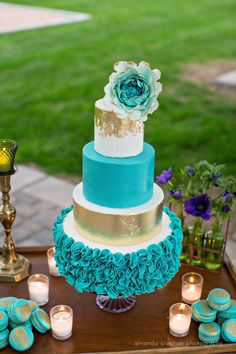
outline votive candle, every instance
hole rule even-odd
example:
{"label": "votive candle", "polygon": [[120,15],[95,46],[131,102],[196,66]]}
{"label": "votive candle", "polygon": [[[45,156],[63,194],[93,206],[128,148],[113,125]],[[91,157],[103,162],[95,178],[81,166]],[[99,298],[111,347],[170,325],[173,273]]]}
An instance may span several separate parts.
{"label": "votive candle", "polygon": [[49,273],[53,276],[60,276],[59,270],[58,269],[56,265],[56,262],[54,257],[55,253],[55,248],[53,247],[49,249],[48,248],[47,255],[49,269]]}
{"label": "votive candle", "polygon": [[50,311],[50,317],[53,337],[59,340],[65,340],[71,337],[72,333],[73,321],[73,311],[69,306],[65,305],[60,305],[53,307]]}
{"label": "votive candle", "polygon": [[202,289],[203,285],[203,278],[200,274],[192,272],[188,273],[187,273],[182,276],[182,288],[181,293],[182,301],[188,304],[192,304],[193,303],[201,298]]}
{"label": "votive candle", "polygon": [[41,306],[47,304],[49,299],[49,279],[46,275],[40,274],[34,274],[28,278],[28,287],[30,299],[36,302]]}
{"label": "votive candle", "polygon": [[1,156],[0,157],[0,172],[9,172],[11,168],[10,162],[8,157],[2,152]]}
{"label": "votive candle", "polygon": [[0,173],[3,174],[12,172],[14,168],[14,162],[15,154],[17,150],[17,144],[15,141],[8,139],[0,139]]}
{"label": "votive candle", "polygon": [[192,312],[191,307],[185,304],[181,303],[175,303],[177,304],[173,304],[170,308],[169,317],[169,331],[172,336],[179,337],[183,337],[187,335],[188,335],[191,321]]}

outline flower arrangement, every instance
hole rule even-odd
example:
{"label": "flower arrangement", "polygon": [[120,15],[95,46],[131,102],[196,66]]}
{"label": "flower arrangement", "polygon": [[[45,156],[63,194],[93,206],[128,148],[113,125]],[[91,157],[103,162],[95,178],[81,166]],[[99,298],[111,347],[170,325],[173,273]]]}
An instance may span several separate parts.
{"label": "flower arrangement", "polygon": [[155,111],[158,107],[157,97],[162,90],[162,86],[159,80],[161,75],[159,70],[157,69],[152,70],[149,64],[143,61],[138,64],[131,61],[120,61],[114,65],[115,72],[112,73],[109,78],[109,82],[104,89],[105,93],[104,102],[108,109],[115,112],[118,118],[122,119],[127,118],[131,120],[136,120],[140,119],[143,121],[147,121],[147,116]]}
{"label": "flower arrangement", "polygon": [[[168,190],[167,193],[170,204],[174,206],[177,211],[180,218],[181,218],[184,235],[184,244],[190,245],[194,246],[194,258],[191,264],[198,265],[203,265],[207,268],[216,270],[220,268],[222,256],[221,252],[224,246],[224,237],[222,229],[223,220],[229,220],[233,210],[236,200],[236,179],[232,176],[225,176],[224,171],[225,165],[212,164],[206,161],[201,161],[192,166],[186,166],[175,176],[173,176],[172,168],[163,171],[156,179],[156,183],[160,185],[166,185]],[[187,214],[193,217],[193,225],[185,225]],[[203,231],[203,221],[209,221],[208,225],[211,229],[207,231]],[[183,247],[183,253],[187,253],[190,247]],[[190,257],[182,256],[182,260],[188,262]],[[204,249],[211,249],[213,252],[205,252]]]}

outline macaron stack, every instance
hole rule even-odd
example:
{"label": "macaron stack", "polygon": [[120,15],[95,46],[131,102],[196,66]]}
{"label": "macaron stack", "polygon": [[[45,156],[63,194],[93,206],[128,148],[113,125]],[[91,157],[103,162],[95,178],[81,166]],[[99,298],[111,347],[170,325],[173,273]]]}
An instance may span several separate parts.
{"label": "macaron stack", "polygon": [[[209,292],[207,299],[203,300],[199,300],[192,304],[192,318],[196,321],[201,323],[198,330],[198,336],[201,341],[207,344],[212,344],[218,342],[221,336],[224,341],[229,342],[236,342],[236,301],[230,299],[230,294],[224,289],[219,288],[215,288]],[[214,321],[218,320],[218,323]]]}
{"label": "macaron stack", "polygon": [[18,299],[14,297],[7,297],[3,298],[0,298],[0,349],[5,348],[9,343],[11,347],[18,351],[23,351],[27,350],[32,346],[34,342],[34,338],[33,329],[34,328],[41,333],[44,333],[51,328],[50,320],[46,312],[40,308],[36,302],[29,300],[22,299]]}

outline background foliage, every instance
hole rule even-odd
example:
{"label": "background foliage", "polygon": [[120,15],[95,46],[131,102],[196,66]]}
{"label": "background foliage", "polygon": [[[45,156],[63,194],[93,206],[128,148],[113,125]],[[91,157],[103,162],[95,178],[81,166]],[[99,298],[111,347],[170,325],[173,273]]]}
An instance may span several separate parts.
{"label": "background foliage", "polygon": [[19,142],[18,162],[35,162],[51,173],[63,173],[77,176],[81,174],[81,152],[83,145],[93,139],[93,121],[94,101],[103,96],[103,88],[112,69],[113,63],[119,60],[148,61],[153,68],[158,67],[161,71],[164,90],[159,97],[160,109],[147,121],[145,129],[145,140],[153,145],[157,151],[156,163],[157,173],[171,165],[175,168],[204,159],[219,163],[226,163],[229,172],[236,173],[235,116],[235,106],[232,100],[217,93],[211,93],[206,89],[184,80],[183,73],[186,63],[202,63],[216,59],[232,59],[236,56],[235,35],[235,0],[200,0],[196,1],[162,0],[158,1],[116,0],[19,0],[15,2],[38,6],[45,6],[91,13],[93,17],[91,21],[81,23],[0,35],[0,122],[1,136],[15,139]]}

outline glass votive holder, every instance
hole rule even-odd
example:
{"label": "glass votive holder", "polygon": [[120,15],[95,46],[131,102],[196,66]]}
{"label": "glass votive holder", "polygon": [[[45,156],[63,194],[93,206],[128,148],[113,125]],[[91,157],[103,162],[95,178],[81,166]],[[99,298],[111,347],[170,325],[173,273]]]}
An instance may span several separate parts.
{"label": "glass votive holder", "polygon": [[55,248],[53,247],[49,249],[48,249],[47,253],[47,257],[49,269],[49,273],[53,276],[61,276],[58,269],[56,265],[56,262],[54,257],[55,253]]}
{"label": "glass votive holder", "polygon": [[16,152],[18,147],[16,142],[12,140],[8,139],[0,139],[0,174],[9,173],[10,173],[14,171],[14,161]]}
{"label": "glass votive holder", "polygon": [[28,287],[30,299],[36,302],[41,306],[47,304],[49,300],[49,279],[46,275],[40,274],[33,274],[35,275],[31,275],[28,279]]}
{"label": "glass votive holder", "polygon": [[200,274],[192,272],[191,272],[184,274],[182,277],[182,288],[181,293],[182,301],[188,304],[192,304],[193,303],[201,298],[202,289],[203,285],[203,278]]}
{"label": "glass votive holder", "polygon": [[176,303],[171,306],[169,312],[169,331],[172,336],[179,337],[183,337],[187,335],[188,335],[191,321],[192,314],[192,310],[190,306],[183,303]]}
{"label": "glass votive holder", "polygon": [[50,317],[53,337],[59,340],[65,340],[71,337],[72,333],[73,319],[73,311],[69,306],[65,305],[57,305],[50,310]]}

